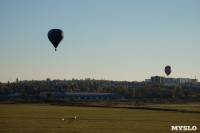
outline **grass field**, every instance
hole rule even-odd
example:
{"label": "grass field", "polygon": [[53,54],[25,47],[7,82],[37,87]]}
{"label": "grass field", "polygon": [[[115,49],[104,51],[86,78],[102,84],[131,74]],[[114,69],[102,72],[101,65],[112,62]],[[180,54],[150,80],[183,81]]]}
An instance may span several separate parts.
{"label": "grass field", "polygon": [[[0,104],[0,132],[14,132],[23,133],[27,132],[40,133],[88,133],[150,133],[164,133],[171,132],[171,125],[186,126],[195,126],[200,129],[200,113],[185,113],[173,111],[146,110],[135,109],[115,108],[86,107],[59,106],[54,105],[54,106],[46,104]],[[192,107],[180,107],[183,109],[190,110]],[[195,107],[195,110],[200,111],[200,107]],[[74,116],[78,116],[76,120],[72,119]],[[66,119],[62,122],[61,118]],[[198,128],[195,132],[199,132]]]}

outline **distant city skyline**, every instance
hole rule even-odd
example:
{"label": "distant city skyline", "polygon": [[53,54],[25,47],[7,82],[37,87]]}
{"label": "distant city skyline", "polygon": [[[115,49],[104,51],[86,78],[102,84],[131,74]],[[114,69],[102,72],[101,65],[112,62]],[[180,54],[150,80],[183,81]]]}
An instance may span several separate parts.
{"label": "distant city skyline", "polygon": [[[165,66],[171,65],[172,71],[169,77],[180,78],[197,78],[200,82],[200,51],[199,53],[200,45],[200,0],[194,0],[190,1],[186,0],[150,0],[103,0],[99,1],[87,0],[82,1],[62,0],[55,1],[51,0],[20,0],[16,1],[10,0],[0,0],[0,15],[1,19],[0,24],[0,82],[15,81],[17,77],[20,80],[45,80],[46,78],[57,79],[83,79],[87,78],[96,79],[102,79],[120,81],[142,81],[155,75],[167,77],[164,71]],[[64,33],[64,38],[58,47],[56,52],[47,37],[48,30],[55,28],[62,29]]]}
{"label": "distant city skyline", "polygon": [[[135,82],[135,81],[119,80],[109,80],[104,78],[98,79],[89,78],[79,79],[75,78],[67,79],[66,78],[62,79],[53,79],[49,78],[43,79],[30,79],[32,80],[28,79],[24,79],[22,80],[21,78],[21,80],[18,78],[14,79],[16,80],[9,80],[4,83],[9,82],[16,82],[31,81],[51,81],[58,80],[63,81],[67,80],[65,81],[78,80],[100,80],[115,81],[120,81],[125,82],[123,81],[131,82]],[[165,76],[152,75],[151,77],[146,78],[140,82],[146,81],[144,82],[151,82],[151,78],[154,77],[158,77],[168,79],[171,83],[173,79],[174,80],[179,80],[181,79],[185,81],[183,82],[190,82],[191,79],[192,82],[199,83],[198,79],[196,77],[194,78],[190,77],[192,78],[181,78],[183,77],[176,78]]]}

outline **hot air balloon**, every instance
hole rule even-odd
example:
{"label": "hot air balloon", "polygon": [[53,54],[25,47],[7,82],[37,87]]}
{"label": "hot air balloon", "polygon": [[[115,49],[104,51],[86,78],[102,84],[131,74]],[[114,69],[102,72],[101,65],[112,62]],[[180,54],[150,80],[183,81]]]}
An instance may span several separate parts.
{"label": "hot air balloon", "polygon": [[165,69],[165,73],[168,75],[166,76],[170,75],[171,71],[171,67],[170,66],[166,66]]}
{"label": "hot air balloon", "polygon": [[64,34],[62,30],[58,29],[51,29],[48,33],[48,37],[50,41],[53,45],[55,47],[55,51],[56,51],[56,47],[57,48],[59,44],[62,40],[64,38]]}

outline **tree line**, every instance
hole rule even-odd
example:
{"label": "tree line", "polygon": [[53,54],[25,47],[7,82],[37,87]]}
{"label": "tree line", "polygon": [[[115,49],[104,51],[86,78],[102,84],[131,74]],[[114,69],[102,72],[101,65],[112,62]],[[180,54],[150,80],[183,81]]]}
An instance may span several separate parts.
{"label": "tree line", "polygon": [[158,85],[154,85],[150,83],[146,82],[137,82],[119,81],[97,80],[91,79],[79,80],[73,79],[71,80],[60,80],[32,81],[28,81],[8,83],[1,83],[0,81],[0,95],[1,97],[7,95],[11,96],[17,93],[20,94],[21,99],[22,98],[31,97],[36,97],[42,92],[82,92],[105,93],[114,93],[118,94],[120,100],[121,99],[150,99],[154,98],[159,99],[179,99],[186,100],[190,99],[198,101],[200,100],[200,90],[199,88],[191,87],[183,87],[177,84],[170,86]]}

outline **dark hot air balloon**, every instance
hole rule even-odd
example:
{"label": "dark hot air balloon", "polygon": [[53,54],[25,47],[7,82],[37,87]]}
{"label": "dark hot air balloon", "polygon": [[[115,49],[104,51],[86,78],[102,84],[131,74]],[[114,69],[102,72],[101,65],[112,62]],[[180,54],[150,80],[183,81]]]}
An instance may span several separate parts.
{"label": "dark hot air balloon", "polygon": [[58,29],[53,29],[48,32],[48,37],[50,41],[53,45],[55,47],[55,51],[56,51],[56,47],[57,48],[59,44],[62,40],[64,38],[64,34],[62,30]]}
{"label": "dark hot air balloon", "polygon": [[170,75],[171,71],[171,67],[170,66],[166,66],[165,69],[165,73],[168,75],[166,76]]}

